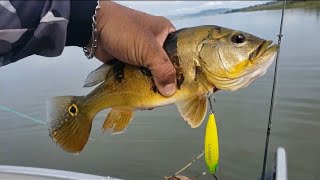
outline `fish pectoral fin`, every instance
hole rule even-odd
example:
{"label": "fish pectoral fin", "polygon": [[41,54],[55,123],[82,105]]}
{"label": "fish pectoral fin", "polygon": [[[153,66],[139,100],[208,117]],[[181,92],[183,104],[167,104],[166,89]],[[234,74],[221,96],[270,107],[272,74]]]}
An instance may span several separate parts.
{"label": "fish pectoral fin", "polygon": [[109,113],[102,127],[103,131],[110,131],[113,133],[111,134],[116,134],[124,132],[127,127],[128,126],[130,121],[133,117],[134,112],[133,110],[121,109],[112,109]]}
{"label": "fish pectoral fin", "polygon": [[181,115],[184,119],[184,120],[188,122],[189,125],[193,128],[200,126],[205,117],[207,108],[207,99],[205,95],[201,96],[198,96],[192,97],[188,99],[176,102],[176,104]]}
{"label": "fish pectoral fin", "polygon": [[91,87],[96,85],[104,81],[106,77],[112,66],[106,64],[102,64],[102,65],[90,73],[87,77],[84,83],[84,87]]}

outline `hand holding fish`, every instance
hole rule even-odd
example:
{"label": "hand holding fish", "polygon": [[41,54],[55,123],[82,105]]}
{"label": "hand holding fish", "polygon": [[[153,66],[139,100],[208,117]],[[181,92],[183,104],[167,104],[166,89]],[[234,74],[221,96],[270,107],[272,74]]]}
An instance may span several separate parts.
{"label": "hand holding fish", "polygon": [[101,8],[97,15],[97,28],[100,35],[99,43],[96,56],[101,62],[107,62],[114,58],[118,59],[129,64],[146,67],[151,70],[155,83],[161,94],[165,96],[169,96],[173,95],[176,89],[176,72],[168,56],[162,47],[163,44],[166,38],[169,33],[175,31],[175,28],[169,20],[163,17],[155,16],[151,15],[135,10],[126,7],[110,1],[101,1]]}

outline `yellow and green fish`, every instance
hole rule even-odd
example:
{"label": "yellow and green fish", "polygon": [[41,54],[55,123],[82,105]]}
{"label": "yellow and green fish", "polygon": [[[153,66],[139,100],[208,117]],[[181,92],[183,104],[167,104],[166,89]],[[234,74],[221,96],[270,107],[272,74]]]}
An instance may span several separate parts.
{"label": "yellow and green fish", "polygon": [[206,114],[207,106],[207,95],[218,90],[236,90],[247,86],[258,77],[264,74],[271,64],[278,49],[278,45],[271,45],[272,41],[267,41],[247,33],[217,26],[207,25],[181,29],[168,35],[163,47],[169,56],[177,72],[177,91],[172,97],[163,97],[156,87],[151,73],[148,69],[127,64],[114,60],[101,66],[89,74],[85,82],[85,87],[90,87],[99,84],[92,92],[84,96],[68,96],[56,97],[49,101],[48,106],[49,135],[65,151],[76,153],[81,151],[87,143],[92,126],[92,122],[97,113],[104,109],[111,108],[101,128],[117,134],[123,132],[128,126],[133,117],[135,110],[150,109],[175,103],[184,120],[193,128],[200,126]]}

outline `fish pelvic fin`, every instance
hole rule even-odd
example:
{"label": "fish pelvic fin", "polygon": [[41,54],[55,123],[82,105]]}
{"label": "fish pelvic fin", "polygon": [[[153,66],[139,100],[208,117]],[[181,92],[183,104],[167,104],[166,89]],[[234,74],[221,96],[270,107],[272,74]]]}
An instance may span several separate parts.
{"label": "fish pelvic fin", "polygon": [[115,109],[113,108],[109,113],[102,127],[103,131],[111,131],[113,135],[114,134],[118,134],[124,132],[127,127],[128,127],[129,123],[133,117],[134,113],[134,111],[129,109]]}
{"label": "fish pelvic fin", "polygon": [[105,80],[108,73],[112,68],[110,67],[113,67],[107,64],[102,64],[102,65],[90,73],[87,77],[84,83],[84,87],[91,87],[96,85],[104,81]]}
{"label": "fish pelvic fin", "polygon": [[47,102],[47,115],[49,130],[49,135],[55,143],[59,146],[64,150],[68,152],[75,153],[79,153],[83,149],[87,142],[89,137],[92,125],[92,121],[94,116],[89,113],[88,108],[83,105],[84,97],[80,96],[62,96],[53,98]]}
{"label": "fish pelvic fin", "polygon": [[176,104],[181,115],[184,119],[184,120],[188,122],[189,125],[193,128],[200,126],[205,117],[207,109],[207,99],[205,95],[201,95],[203,96],[196,96],[180,101],[176,102]]}

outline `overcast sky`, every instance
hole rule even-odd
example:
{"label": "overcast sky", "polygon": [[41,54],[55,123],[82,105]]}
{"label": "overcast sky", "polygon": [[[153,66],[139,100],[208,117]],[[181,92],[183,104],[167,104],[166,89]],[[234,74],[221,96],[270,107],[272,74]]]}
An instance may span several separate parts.
{"label": "overcast sky", "polygon": [[236,8],[245,7],[257,4],[261,4],[269,1],[116,1],[119,3],[128,7],[149,13],[151,14],[165,16],[171,15],[186,14],[198,12],[202,10],[220,8]]}

